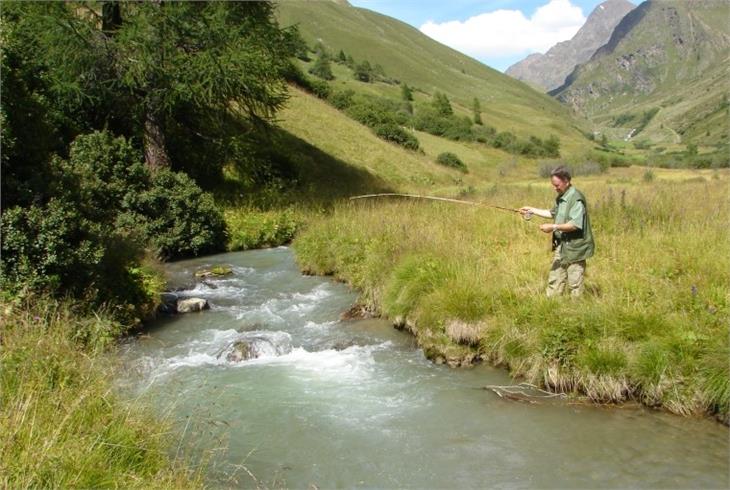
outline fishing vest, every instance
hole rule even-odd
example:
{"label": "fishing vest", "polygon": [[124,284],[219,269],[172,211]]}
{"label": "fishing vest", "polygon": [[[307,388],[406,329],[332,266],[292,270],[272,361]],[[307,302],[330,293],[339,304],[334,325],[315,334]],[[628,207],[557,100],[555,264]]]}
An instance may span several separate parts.
{"label": "fishing vest", "polygon": [[[566,266],[572,263],[581,261],[593,256],[595,247],[589,217],[587,203],[584,195],[575,188],[571,186],[572,192],[566,191],[565,195],[556,197],[556,204],[553,210],[556,224],[563,224],[568,221],[571,208],[578,202],[582,202],[584,207],[584,212],[582,228],[571,232],[565,232],[553,233],[553,248],[561,246],[560,256],[562,265]],[[558,216],[557,211],[561,199],[565,198],[565,212]]]}

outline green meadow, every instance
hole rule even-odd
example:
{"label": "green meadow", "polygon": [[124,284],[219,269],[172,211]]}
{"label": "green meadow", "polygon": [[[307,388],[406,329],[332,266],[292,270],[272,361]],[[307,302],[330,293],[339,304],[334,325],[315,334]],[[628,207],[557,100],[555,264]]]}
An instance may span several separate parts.
{"label": "green meadow", "polygon": [[[527,223],[515,215],[493,209],[423,201],[393,200],[356,201],[340,204],[331,215],[313,221],[293,243],[302,268],[309,273],[334,275],[362,292],[361,301],[413,333],[429,358],[454,365],[467,365],[480,360],[507,367],[513,376],[555,391],[571,393],[602,404],[633,400],[684,415],[714,414],[727,423],[730,400],[728,354],[728,234],[722,218],[728,210],[726,195],[729,175],[707,172],[694,175],[667,172],[655,178],[635,177],[634,169],[620,169],[601,178],[574,179],[574,183],[586,193],[597,242],[597,255],[587,263],[587,293],[579,300],[545,298],[544,290],[550,261],[549,238],[537,230],[538,217]],[[488,185],[468,197],[473,201],[511,207],[526,205],[549,208],[554,192],[544,181]]]}

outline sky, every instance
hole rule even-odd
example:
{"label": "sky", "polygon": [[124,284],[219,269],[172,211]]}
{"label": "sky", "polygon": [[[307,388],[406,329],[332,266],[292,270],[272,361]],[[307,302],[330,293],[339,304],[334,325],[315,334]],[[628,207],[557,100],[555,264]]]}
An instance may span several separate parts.
{"label": "sky", "polygon": [[348,0],[352,5],[365,8],[390,16],[407,23],[440,42],[479,60],[497,70],[504,71],[511,65],[532,53],[543,53],[558,42],[572,38],[595,7],[604,0]]}

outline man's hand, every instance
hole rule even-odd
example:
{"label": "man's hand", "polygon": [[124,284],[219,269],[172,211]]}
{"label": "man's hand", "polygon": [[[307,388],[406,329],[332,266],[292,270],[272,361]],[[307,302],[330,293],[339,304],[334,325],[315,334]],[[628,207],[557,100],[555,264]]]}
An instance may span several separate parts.
{"label": "man's hand", "polygon": [[541,224],[539,227],[542,232],[547,233],[551,233],[555,230],[555,226],[554,224],[550,224],[544,223],[546,224]]}
{"label": "man's hand", "polygon": [[553,217],[551,214],[550,210],[537,208],[529,206],[524,206],[518,209],[519,213],[526,217],[530,217],[533,215],[539,216],[548,219],[552,219]]}

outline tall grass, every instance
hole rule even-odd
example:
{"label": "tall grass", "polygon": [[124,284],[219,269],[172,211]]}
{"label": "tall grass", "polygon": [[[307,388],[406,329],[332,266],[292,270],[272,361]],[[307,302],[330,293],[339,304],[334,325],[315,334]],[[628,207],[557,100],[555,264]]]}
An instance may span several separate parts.
{"label": "tall grass", "polygon": [[[372,201],[341,205],[332,216],[314,222],[293,242],[302,268],[317,274],[333,274],[361,290],[363,299],[414,333],[430,359],[457,365],[478,357],[509,368],[513,374],[555,390],[582,393],[599,402],[619,402],[630,398],[682,414],[715,413],[728,423],[730,368],[728,361],[729,280],[728,234],[723,217],[728,211],[726,181],[707,182],[648,182],[619,189],[596,181],[577,186],[587,194],[597,243],[597,255],[587,263],[587,294],[579,300],[545,298],[544,289],[551,255],[548,236],[537,231],[536,220],[524,222],[515,215],[491,209],[418,201]],[[480,198],[493,204],[515,207],[526,204],[549,208],[555,194],[546,186],[526,185],[493,187]]]}
{"label": "tall grass", "polygon": [[102,314],[89,314],[68,303],[36,298],[31,302],[3,302],[0,306],[0,474],[0,488],[186,488],[203,486],[201,475],[186,468],[182,461],[167,456],[174,440],[167,427],[141,404],[120,400],[112,388],[111,378],[116,362],[106,353],[121,328]]}

